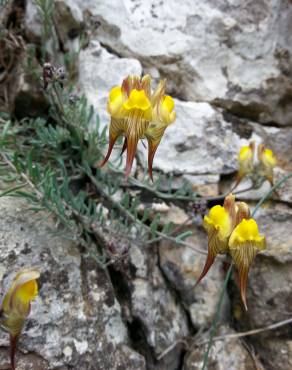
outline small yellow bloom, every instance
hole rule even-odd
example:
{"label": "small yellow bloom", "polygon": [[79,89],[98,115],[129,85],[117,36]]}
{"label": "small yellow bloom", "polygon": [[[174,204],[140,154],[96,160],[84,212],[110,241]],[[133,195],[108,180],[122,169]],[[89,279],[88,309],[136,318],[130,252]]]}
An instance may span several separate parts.
{"label": "small yellow bloom", "polygon": [[[144,91],[145,90],[141,90],[133,89],[130,94],[129,98],[123,103],[123,108],[128,111],[130,111],[134,109],[140,110],[141,112],[145,112],[152,107],[149,100]],[[151,114],[151,109],[150,112]],[[150,118],[151,120],[151,115]]]}
{"label": "small yellow bloom", "polygon": [[246,309],[247,309],[246,300],[246,291],[247,281],[249,269],[257,253],[262,250],[266,249],[266,244],[265,237],[259,234],[258,225],[254,219],[243,219],[235,228],[232,233],[229,240],[229,252],[239,272],[240,289],[242,300]]}
{"label": "small yellow bloom", "polygon": [[261,143],[258,147],[258,157],[260,164],[260,171],[262,172],[263,176],[265,176],[272,185],[273,183],[273,170],[277,163],[276,157],[274,155],[273,151],[270,149],[264,148],[266,147],[262,144]]}
{"label": "small yellow bloom", "polygon": [[254,219],[250,219],[250,211],[248,205],[243,202],[235,202],[234,195],[230,194],[225,198],[223,207],[218,204],[210,209],[209,214],[204,217],[203,225],[207,232],[208,236],[208,253],[204,268],[196,284],[196,286],[207,273],[214,261],[217,254],[230,254],[239,272],[240,290],[243,303],[246,309],[246,289],[248,273],[251,264],[256,254],[265,248],[265,237],[259,234],[257,223]]}
{"label": "small yellow bloom", "polygon": [[211,208],[208,215],[205,215],[203,225],[208,235],[208,253],[204,268],[196,284],[196,286],[205,275],[206,275],[213,263],[217,254],[227,253],[228,249],[228,240],[231,233],[233,229],[233,225],[235,220],[235,197],[231,194],[226,197],[224,202],[224,206],[217,205]]}
{"label": "small yellow bloom", "polygon": [[254,168],[254,158],[255,144],[253,140],[249,145],[250,146],[245,146],[241,147],[241,148],[238,155],[239,171],[239,177],[243,177],[248,174],[252,172]]}
{"label": "small yellow bloom", "polygon": [[21,332],[25,321],[30,312],[30,305],[32,300],[34,300],[38,293],[38,288],[36,280],[40,275],[39,270],[33,269],[26,269],[19,272],[15,277],[8,291],[3,299],[1,307],[1,317],[0,322],[2,327],[9,332],[11,345],[11,365],[13,369],[15,368],[14,363],[14,357],[17,339]]}
{"label": "small yellow bloom", "polygon": [[114,145],[118,137],[125,136],[122,152],[127,151],[126,170],[126,178],[130,173],[136,151],[138,142],[141,138],[146,138],[148,142],[148,162],[149,174],[152,180],[152,170],[153,160],[155,153],[167,126],[175,120],[174,102],[172,98],[165,94],[165,81],[161,81],[155,91],[151,92],[151,77],[148,74],[141,79],[137,76],[128,76],[123,82],[121,86],[114,87],[110,92],[107,108],[111,117],[111,121],[109,129],[109,144],[108,151],[105,158],[100,165],[101,167],[108,161]]}
{"label": "small yellow bloom", "polygon": [[223,241],[230,235],[231,231],[232,222],[229,214],[227,210],[223,207],[219,205],[215,205],[217,206],[212,207],[209,213],[209,215],[204,216],[204,226],[208,233],[209,232],[215,232],[217,236],[220,241]]}

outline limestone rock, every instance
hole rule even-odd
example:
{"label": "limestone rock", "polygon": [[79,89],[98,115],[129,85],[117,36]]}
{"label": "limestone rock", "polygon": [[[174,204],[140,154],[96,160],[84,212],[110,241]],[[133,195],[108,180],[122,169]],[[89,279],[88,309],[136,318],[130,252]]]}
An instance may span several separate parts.
{"label": "limestone rock", "polygon": [[[72,39],[80,35],[81,31],[83,28],[83,14],[78,4],[73,2],[69,4],[67,1],[57,0],[46,5],[51,18],[50,19],[53,23],[53,27],[56,27],[57,34],[54,34],[54,37],[58,37],[60,41],[64,44],[70,39]],[[29,40],[38,43],[41,41],[43,28],[42,11],[36,4],[34,0],[26,0],[26,8],[24,20],[25,33]]]}
{"label": "limestone rock", "polygon": [[[39,268],[41,272],[39,296],[32,305],[32,310],[23,333],[20,338],[19,345],[18,358],[24,369],[29,369],[25,366],[27,354],[22,353],[30,353],[35,356],[36,366],[30,369],[46,370],[59,367],[65,370],[71,368],[89,370],[98,369],[125,369],[138,370],[145,369],[145,362],[143,358],[129,347],[129,340],[126,327],[122,319],[120,305],[116,299],[108,276],[91,260],[86,259],[80,252],[76,244],[69,240],[54,234],[54,223],[44,214],[34,215],[22,201],[11,198],[1,198],[0,249],[2,292],[6,289],[14,275],[23,267],[35,266]],[[8,335],[1,331],[1,340],[8,346]],[[1,361],[8,362],[3,357],[1,355]]]}
{"label": "limestone rock", "polygon": [[[186,100],[204,101],[216,104],[237,115],[247,117],[262,123],[275,122],[280,125],[290,125],[292,120],[291,99],[292,86],[291,81],[292,68],[290,54],[292,43],[290,26],[292,17],[292,6],[290,1],[262,0],[256,2],[214,1],[187,0],[182,3],[175,0],[165,1],[116,0],[109,2],[90,0],[58,0],[55,7],[56,17],[64,20],[61,32],[61,39],[68,36],[68,32],[81,26],[83,22],[91,23],[93,37],[100,41],[115,53],[123,57],[133,57],[141,61],[146,71],[153,70],[158,74],[169,78],[169,91]],[[29,4],[27,25],[34,24],[31,14],[36,13]]]}
{"label": "limestone rock", "polygon": [[[290,177],[285,183],[277,189],[277,194],[273,194],[273,198],[276,200],[279,199],[283,201],[288,203],[292,203],[292,177]],[[275,183],[279,181],[289,174],[288,173],[288,172],[283,170],[279,167],[274,173],[274,179]]]}
{"label": "limestone rock", "polygon": [[214,109],[210,104],[206,103],[183,102],[175,99],[175,109],[177,113],[177,118],[175,122],[167,128],[159,146],[154,161],[154,167],[165,172],[174,172],[180,174],[198,174],[203,175],[229,173],[235,171],[237,163],[236,164],[237,153],[241,145],[241,141],[238,135],[233,132],[232,125],[224,120],[221,113]]}
{"label": "limestone rock", "polygon": [[42,21],[40,13],[37,7],[35,2],[32,0],[27,0],[26,5],[24,23],[26,35],[30,40],[34,42],[38,42],[41,38],[42,32]]}
{"label": "limestone rock", "polygon": [[[253,370],[255,365],[249,353],[248,352],[238,339],[228,339],[224,341],[215,341],[211,349],[208,362],[208,370],[224,370],[228,369],[245,370]],[[202,369],[204,352],[206,351],[207,344],[196,347],[196,343],[194,342],[194,348],[186,357],[183,370],[198,370]],[[234,333],[232,329],[227,326],[221,326],[218,331],[218,335],[222,335]],[[204,339],[208,339],[208,336],[204,336]]]}
{"label": "limestone rock", "polygon": [[147,365],[149,369],[162,370],[174,370],[178,368],[181,351],[179,346],[172,351],[160,361],[153,362],[147,353],[147,348],[158,359],[162,352],[178,340],[184,339],[189,333],[187,317],[183,307],[176,296],[175,291],[170,290],[159,266],[158,262],[153,250],[146,250],[133,245],[130,251],[132,268],[135,272],[126,282],[129,292],[131,316],[133,317],[137,332],[146,337],[147,346],[141,349],[145,356],[148,360]]}
{"label": "limestone rock", "polygon": [[119,58],[115,55],[111,54],[96,41],[92,41],[87,49],[81,51],[79,58],[79,79],[78,83],[80,87],[81,93],[85,94],[89,102],[99,114],[102,127],[107,126],[110,120],[110,117],[106,110],[108,95],[111,88],[122,83],[123,79],[130,74],[135,74],[140,75],[142,71],[142,68],[138,60],[127,58]]}
{"label": "limestone rock", "polygon": [[[136,57],[148,68],[155,68],[163,75],[168,77],[171,82],[170,90],[187,100],[195,100],[213,102],[235,113],[264,123],[275,122],[281,125],[291,124],[291,63],[289,51],[292,45],[290,28],[292,13],[292,6],[290,1],[264,0],[255,2],[213,1],[188,0],[182,3],[174,0],[168,1],[144,1],[116,0],[109,3],[94,0],[83,1],[79,0],[79,5],[84,14],[89,14],[98,21],[96,36],[100,41],[122,56]],[[67,0],[69,7],[77,2]]]}
{"label": "limestone rock", "polygon": [[[184,305],[189,312],[192,323],[197,329],[201,327],[207,327],[211,322],[214,317],[218,300],[220,289],[223,284],[224,276],[222,263],[223,259],[219,257],[199,285],[194,289],[195,284],[201,273],[206,259],[206,255],[197,252],[189,247],[176,245],[166,241],[161,244],[159,251],[160,253],[160,264],[163,271],[168,280],[178,293]],[[186,240],[196,249],[204,250],[203,246],[207,244],[207,237],[204,231],[198,227],[193,230],[193,236]],[[222,311],[221,319],[226,318],[226,310],[229,302],[225,300]]]}
{"label": "limestone rock", "polygon": [[263,363],[265,365],[265,369],[270,370],[277,369],[282,370],[286,370],[292,368],[292,343],[291,339],[271,338],[265,338],[258,349]]}

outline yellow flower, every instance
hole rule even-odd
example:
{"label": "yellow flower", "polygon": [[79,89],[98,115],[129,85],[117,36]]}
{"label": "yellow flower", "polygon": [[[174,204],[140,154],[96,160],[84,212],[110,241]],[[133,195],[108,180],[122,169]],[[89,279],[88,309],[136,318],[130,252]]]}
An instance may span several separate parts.
{"label": "yellow flower", "polygon": [[259,251],[264,250],[266,246],[265,237],[259,234],[258,225],[254,219],[243,219],[234,229],[230,237],[228,247],[229,245],[229,252],[239,272],[239,281],[241,296],[243,302],[247,311],[246,298],[246,291],[247,281],[249,269],[256,255]]}
{"label": "yellow flower", "polygon": [[273,170],[276,165],[277,161],[272,150],[270,149],[264,148],[266,147],[262,144],[261,143],[258,147],[258,157],[260,164],[260,170],[264,176],[268,179],[268,180],[273,186]]}
{"label": "yellow flower", "polygon": [[246,175],[252,172],[254,168],[254,158],[255,144],[253,140],[249,145],[250,146],[245,146],[241,147],[241,148],[238,155],[238,160],[239,168],[238,177],[241,179]]}
{"label": "yellow flower", "polygon": [[236,214],[235,201],[235,197],[231,194],[225,198],[223,207],[219,205],[216,205],[210,209],[209,214],[204,217],[203,225],[208,235],[208,253],[204,268],[200,276],[197,281],[196,285],[200,282],[202,278],[206,275],[213,263],[217,254],[227,253],[228,249],[228,240],[231,233],[232,232]]}
{"label": "yellow flower", "polygon": [[109,129],[109,144],[108,151],[100,166],[102,166],[108,161],[114,145],[118,137],[125,136],[122,152],[127,151],[126,170],[126,178],[130,173],[137,148],[138,140],[146,138],[148,142],[148,164],[149,174],[152,180],[152,170],[153,160],[155,153],[167,126],[175,120],[174,103],[173,99],[169,96],[165,95],[165,81],[161,81],[155,91],[151,92],[151,77],[148,74],[141,79],[137,76],[128,76],[123,82],[121,86],[114,87],[110,92],[107,108],[111,117],[111,121]]}
{"label": "yellow flower", "polygon": [[207,232],[208,236],[208,255],[202,272],[197,281],[196,286],[207,273],[214,261],[217,254],[230,254],[239,272],[240,290],[243,303],[246,309],[246,289],[248,273],[251,264],[256,254],[265,248],[265,237],[259,234],[257,223],[254,219],[250,219],[250,211],[248,205],[243,202],[235,202],[235,198],[231,193],[225,198],[223,207],[219,205],[216,205],[210,209],[209,214],[204,217],[203,225]]}
{"label": "yellow flower", "polygon": [[33,269],[26,269],[19,272],[15,277],[8,291],[3,299],[1,307],[1,317],[0,322],[2,327],[9,332],[10,336],[11,350],[11,366],[14,370],[14,357],[17,340],[22,330],[25,320],[29,314],[31,301],[34,300],[38,293],[38,288],[36,280],[40,275],[39,270]]}

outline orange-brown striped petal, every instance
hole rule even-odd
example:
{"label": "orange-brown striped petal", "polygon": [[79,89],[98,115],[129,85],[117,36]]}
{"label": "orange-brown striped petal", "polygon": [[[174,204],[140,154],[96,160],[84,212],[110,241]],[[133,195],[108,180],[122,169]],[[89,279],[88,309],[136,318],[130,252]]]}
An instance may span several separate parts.
{"label": "orange-brown striped petal", "polygon": [[107,153],[105,157],[102,162],[97,165],[99,167],[103,167],[107,162],[110,157],[111,154],[115,143],[118,137],[118,135],[114,135],[116,136],[110,136],[109,139],[109,144]]}
{"label": "orange-brown striped petal", "polygon": [[137,150],[137,146],[139,138],[140,137],[134,136],[136,135],[131,135],[131,136],[127,138],[127,149],[126,168],[125,177],[126,179],[129,177],[132,167],[134,158]]}
{"label": "orange-brown striped petal", "polygon": [[246,311],[249,309],[247,309],[246,294],[247,287],[248,275],[249,269],[241,269],[241,270],[239,273],[239,283],[241,298]]}
{"label": "orange-brown striped petal", "polygon": [[103,167],[107,162],[110,157],[111,154],[115,143],[119,136],[121,136],[125,130],[125,124],[124,119],[116,119],[112,118],[110,123],[109,130],[109,141],[108,150],[106,155],[102,162],[97,165],[97,167]]}
{"label": "orange-brown striped petal", "polygon": [[151,179],[153,182],[153,174],[152,169],[153,171],[153,162],[156,151],[160,142],[160,141],[155,143],[148,139],[148,172]]}
{"label": "orange-brown striped petal", "polygon": [[207,259],[206,259],[204,267],[194,287],[195,288],[205,276],[208,272],[210,268],[213,264],[214,263],[215,257],[212,253],[210,249],[208,251]]}
{"label": "orange-brown striped petal", "polygon": [[237,202],[235,203],[236,209],[236,219],[235,226],[237,225],[244,219],[248,220],[250,217],[250,210],[248,206],[245,202]]}
{"label": "orange-brown striped petal", "polygon": [[195,288],[198,284],[208,272],[210,268],[214,262],[216,256],[220,253],[224,253],[227,248],[227,239],[225,240],[220,240],[219,235],[219,231],[212,227],[212,231],[209,227],[208,236],[208,252],[205,264],[202,272],[195,285]]}
{"label": "orange-brown striped petal", "polygon": [[236,219],[236,213],[235,196],[231,193],[230,193],[225,197],[223,206],[224,208],[227,212],[231,221],[231,227],[232,229],[235,225]]}
{"label": "orange-brown striped petal", "polygon": [[257,249],[249,242],[242,245],[235,249],[230,249],[230,253],[235,264],[238,270],[239,276],[239,283],[241,298],[245,308],[247,311],[246,294],[247,283],[248,277],[248,273],[251,265],[257,253]]}

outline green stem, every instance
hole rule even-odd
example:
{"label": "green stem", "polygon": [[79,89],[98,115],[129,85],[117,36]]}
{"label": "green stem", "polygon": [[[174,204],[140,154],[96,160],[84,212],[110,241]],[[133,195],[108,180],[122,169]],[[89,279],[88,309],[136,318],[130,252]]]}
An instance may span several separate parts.
{"label": "green stem", "polygon": [[[210,350],[212,346],[213,340],[214,335],[215,335],[217,324],[219,319],[219,315],[223,301],[224,294],[226,290],[228,282],[229,282],[233,268],[233,265],[231,265],[226,275],[221,292],[220,293],[219,299],[216,312],[215,315],[210,331],[208,344],[207,349],[204,354],[202,370],[205,370],[207,366]],[[273,192],[275,190],[278,188],[291,177],[292,177],[292,173],[289,173],[276,183],[259,201],[255,207],[251,215],[251,217],[255,217],[254,216],[263,203],[268,199]]]}
{"label": "green stem", "polygon": [[270,196],[273,192],[274,191],[278,188],[290,178],[292,177],[292,173],[289,173],[280,180],[265,194],[259,201],[253,211],[251,215],[251,217],[253,217],[260,207]]}
{"label": "green stem", "polygon": [[209,340],[207,350],[205,351],[203,363],[202,370],[205,370],[208,362],[209,353],[212,345],[213,343],[213,338],[216,332],[217,325],[219,318],[221,308],[223,301],[225,291],[233,270],[233,264],[231,264],[229,268],[224,281],[222,290],[221,290],[217,308],[214,320],[213,320],[210,332]]}

